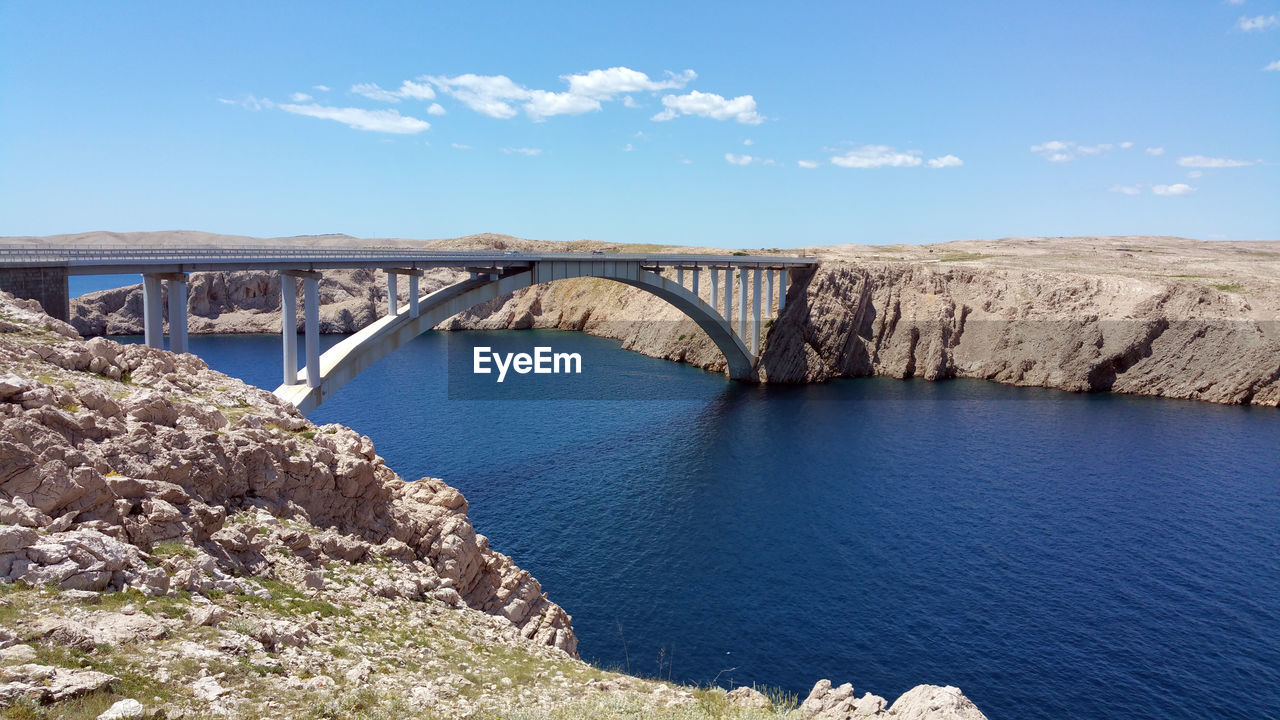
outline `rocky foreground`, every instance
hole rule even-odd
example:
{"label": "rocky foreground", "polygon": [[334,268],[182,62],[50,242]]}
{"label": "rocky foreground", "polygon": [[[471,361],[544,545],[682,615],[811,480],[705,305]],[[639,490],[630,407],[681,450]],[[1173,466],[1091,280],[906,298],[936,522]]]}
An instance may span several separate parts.
{"label": "rocky foreground", "polygon": [[80,337],[72,327],[41,314],[37,304],[0,293],[0,716],[22,718],[244,717],[403,718],[429,717],[888,718],[975,720],[983,715],[955,687],[919,686],[893,702],[821,680],[804,702],[751,689],[690,688],[607,672],[578,661],[570,617],[544,594],[537,581],[490,545],[468,522],[466,499],[439,479],[404,482],[378,457],[370,440],[338,425],[315,426],[267,393],[210,370],[196,357]]}
{"label": "rocky foreground", "polygon": [[[1081,392],[1112,392],[1274,407],[1280,405],[1280,243],[1211,243],[1164,237],[1088,237],[1080,238],[1020,238],[913,246],[836,246],[812,249],[823,262],[816,272],[794,278],[789,307],[766,328],[759,375],[764,382],[809,383],[844,377],[971,378]],[[560,328],[620,339],[626,349],[722,372],[725,359],[700,329],[668,304],[646,293],[607,280],[569,279],[525,289],[444,322],[447,329]],[[266,272],[195,275],[190,292],[191,332],[275,332],[279,326],[279,280]],[[340,333],[356,332],[385,312],[385,280],[370,271],[327,272],[322,283],[322,331]],[[141,292],[135,287],[96,293],[73,301],[72,322],[85,335],[142,333]],[[716,251],[724,249],[614,246],[587,242],[557,244],[491,235],[432,242],[382,241],[378,244],[530,250]],[[193,238],[162,233],[136,233],[126,239],[143,244],[193,242]],[[459,279],[456,272],[436,269],[423,282],[424,293]],[[353,238],[257,241],[277,243],[368,244]],[[784,253],[777,250],[752,250],[754,254]]]}

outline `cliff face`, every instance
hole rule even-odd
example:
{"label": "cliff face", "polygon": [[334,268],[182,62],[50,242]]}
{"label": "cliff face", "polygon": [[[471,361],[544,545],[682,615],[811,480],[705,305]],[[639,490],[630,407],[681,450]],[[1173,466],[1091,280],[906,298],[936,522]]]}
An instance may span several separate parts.
{"label": "cliff face", "polygon": [[[767,327],[759,374],[762,381],[792,383],[819,382],[838,377],[884,376],[935,379],[962,377],[1075,391],[1107,391],[1276,407],[1280,401],[1280,253],[1268,243],[1228,245],[1164,238],[1072,238],[1014,240],[884,248],[848,246],[818,250],[823,263],[815,272],[793,276],[788,308]],[[654,296],[607,280],[571,279],[533,287],[473,309],[441,324],[446,329],[553,328],[579,330],[620,340],[626,349],[719,372],[726,368],[723,357],[697,325]],[[192,332],[274,332],[279,325],[276,281],[265,273],[198,276],[191,287]],[[385,312],[385,280],[365,271],[327,272],[322,283],[322,327],[328,332],[354,332]],[[122,288],[73,300],[73,324],[83,333],[141,332],[139,290]],[[441,269],[423,283],[424,292],[454,281],[460,274]],[[479,246],[493,245],[493,238],[473,238]],[[701,294],[707,300],[709,284],[704,275]]]}
{"label": "cliff face", "polygon": [[[760,369],[762,381],[789,383],[819,382],[840,377],[884,376],[935,380],[960,377],[1076,391],[1108,391],[1239,404],[1280,406],[1280,324],[1241,295],[1186,281],[933,264],[826,262],[811,274],[795,276],[786,309],[766,330]],[[695,324],[655,297],[608,281],[575,279],[529,288],[449,320],[445,328],[553,328],[581,330],[621,340],[624,348],[717,371],[725,370],[724,358]]]}
{"label": "cliff face", "polygon": [[[0,555],[0,574],[13,581],[96,591],[134,587],[147,593],[245,591],[234,577],[245,574],[298,578],[329,563],[386,562],[398,567],[397,580],[378,590],[383,595],[413,599],[433,598],[506,618],[526,637],[574,655],[576,643],[567,614],[544,596],[537,581],[494,550],[466,519],[467,504],[459,492],[434,478],[407,484],[378,457],[370,440],[338,425],[316,427],[268,393],[211,370],[197,358],[96,339],[84,343],[71,328],[10,300],[1,311],[0,355],[0,517],[6,523],[73,534],[70,547],[82,541],[113,549],[110,563],[99,552],[30,552],[36,533],[17,534]],[[142,563],[157,544],[172,540],[198,548],[193,558],[173,557],[163,569]],[[271,519],[265,527],[235,521],[243,514]],[[269,547],[288,547],[288,558],[267,558]],[[48,331],[20,332],[24,323]]]}

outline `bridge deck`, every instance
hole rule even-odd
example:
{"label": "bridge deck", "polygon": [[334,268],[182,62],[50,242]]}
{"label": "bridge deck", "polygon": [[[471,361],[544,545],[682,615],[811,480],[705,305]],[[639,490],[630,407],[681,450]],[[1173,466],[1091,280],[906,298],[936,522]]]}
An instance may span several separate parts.
{"label": "bridge deck", "polygon": [[255,247],[227,248],[123,248],[16,247],[0,247],[0,268],[37,267],[64,267],[69,275],[148,273],[179,273],[239,270],[321,270],[363,268],[398,268],[421,269],[440,267],[527,267],[543,261],[599,261],[636,262],[655,267],[742,267],[784,269],[816,265],[816,259],[776,256],[681,254],[578,253],[532,253],[488,251],[466,252],[411,249],[329,248],[277,248]]}

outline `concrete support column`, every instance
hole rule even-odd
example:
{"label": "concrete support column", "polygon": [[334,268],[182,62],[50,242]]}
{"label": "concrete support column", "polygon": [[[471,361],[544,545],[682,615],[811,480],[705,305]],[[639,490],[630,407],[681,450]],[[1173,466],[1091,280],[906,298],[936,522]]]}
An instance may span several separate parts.
{"label": "concrete support column", "polygon": [[734,270],[732,266],[725,268],[725,281],[723,290],[724,316],[732,330],[733,322],[732,306],[733,274]]}
{"label": "concrete support column", "polygon": [[298,385],[297,342],[297,277],[282,273],[281,280],[281,294],[283,357],[283,385]]}
{"label": "concrete support column", "polygon": [[319,362],[319,295],[318,290],[319,274],[310,274],[303,278],[304,292],[304,323],[306,362],[306,378],[308,387],[314,388],[319,386],[321,380]]}
{"label": "concrete support column", "polygon": [[144,337],[146,346],[163,350],[162,286],[160,277],[155,275],[144,275],[143,282]]}
{"label": "concrete support column", "polygon": [[677,267],[677,282],[683,289],[684,285],[684,266]]}
{"label": "concrete support column", "polygon": [[758,354],[760,350],[761,327],[762,319],[761,292],[762,280],[761,276],[762,270],[757,268],[752,271],[752,294],[753,316],[751,349],[753,354]]}
{"label": "concrete support column", "polygon": [[766,269],[765,272],[766,285],[764,315],[767,317],[773,317],[774,280],[774,275],[775,271],[772,269]]}
{"label": "concrete support column", "polygon": [[187,353],[187,310],[188,288],[187,276],[183,274],[170,276],[168,283],[168,297],[169,347],[170,351],[176,353]]}
{"label": "concrete support column", "polygon": [[748,337],[747,316],[747,294],[748,276],[750,271],[747,267],[740,268],[739,289],[738,328],[739,337],[746,341]]}
{"label": "concrete support column", "polygon": [[695,267],[690,270],[692,270],[692,293],[697,297],[699,293],[699,282],[700,268]]}
{"label": "concrete support column", "polygon": [[388,270],[386,274],[387,280],[388,304],[388,315],[393,316],[398,313],[398,299],[397,274]]}
{"label": "concrete support column", "polygon": [[713,267],[709,268],[711,285],[710,286],[710,300],[709,305],[715,310],[719,300],[719,293],[718,289],[719,281],[719,270]]}
{"label": "concrete support column", "polygon": [[787,286],[787,282],[789,270],[783,269],[779,271],[778,313],[780,313],[784,310],[786,302]]}
{"label": "concrete support column", "polygon": [[419,317],[419,276],[416,272],[409,275],[409,312],[410,318],[415,318]]}

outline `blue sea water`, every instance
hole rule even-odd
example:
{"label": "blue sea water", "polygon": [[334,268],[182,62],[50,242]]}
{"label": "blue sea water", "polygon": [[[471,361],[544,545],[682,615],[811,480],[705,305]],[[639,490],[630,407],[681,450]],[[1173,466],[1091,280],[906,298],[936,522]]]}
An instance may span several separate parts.
{"label": "blue sea water", "polygon": [[[476,528],[540,580],[550,597],[573,615],[583,659],[690,683],[767,684],[804,696],[819,677],[892,698],[919,683],[958,685],[992,720],[1034,718],[1280,718],[1280,413],[1271,409],[1009,387],[975,381],[850,380],[809,387],[746,387],[691,368],[622,351],[616,343],[578,333],[533,332],[426,334],[364,373],[311,415],[318,422],[342,422],[372,437],[390,466],[405,477],[439,476],[465,492]],[[494,347],[578,351],[600,377],[625,377],[652,390],[620,400],[467,400],[452,392],[450,343],[477,339]],[[280,378],[278,337],[196,337],[191,347],[216,368],[271,389]]]}

